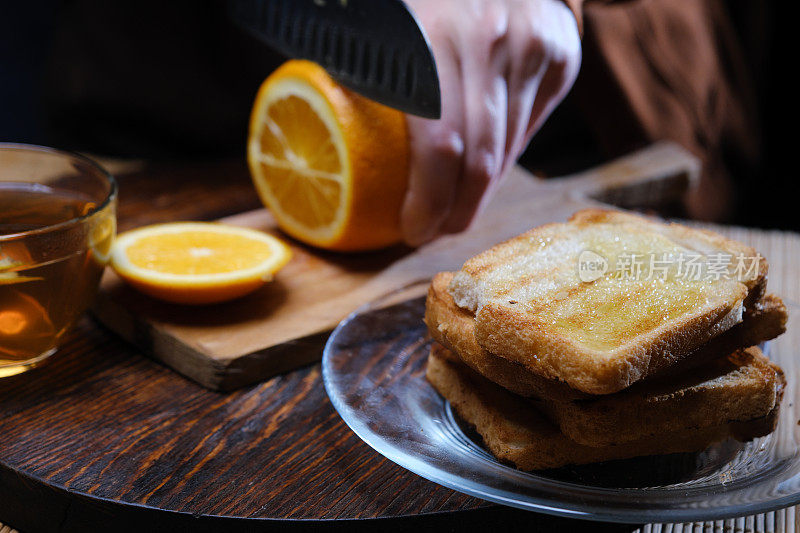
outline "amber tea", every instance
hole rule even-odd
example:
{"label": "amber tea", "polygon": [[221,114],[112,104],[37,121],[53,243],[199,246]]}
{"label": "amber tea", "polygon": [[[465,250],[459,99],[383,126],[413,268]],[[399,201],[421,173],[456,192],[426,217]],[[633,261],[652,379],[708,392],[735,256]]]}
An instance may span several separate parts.
{"label": "amber tea", "polygon": [[89,223],[69,225],[51,239],[14,235],[68,222],[93,211],[98,206],[87,197],[75,192],[54,189],[42,184],[0,182],[0,377],[14,373],[13,364],[43,358],[50,354],[69,327],[88,306],[94,295],[114,233],[113,212],[96,213],[89,217]]}

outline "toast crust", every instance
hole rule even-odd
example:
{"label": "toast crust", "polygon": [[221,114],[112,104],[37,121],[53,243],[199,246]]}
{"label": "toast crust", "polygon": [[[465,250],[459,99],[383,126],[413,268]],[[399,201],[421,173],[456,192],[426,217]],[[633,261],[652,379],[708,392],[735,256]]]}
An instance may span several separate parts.
{"label": "toast crust", "polygon": [[[519,363],[540,376],[562,381],[587,394],[610,394],[671,365],[741,321],[744,309],[761,299],[765,289],[768,264],[751,248],[713,233],[674,224],[663,224],[635,215],[608,210],[592,209],[578,212],[566,223],[544,225],[496,246],[468,260],[450,282],[449,291],[458,306],[475,313],[475,339],[485,349]],[[603,276],[587,282],[579,280],[577,268],[579,254],[590,249],[603,250],[606,257],[620,257],[624,251],[637,246],[651,253],[721,255],[730,266],[734,256],[759,257],[752,279],[717,279],[709,281],[687,281],[674,274],[661,281]]]}
{"label": "toast crust", "polygon": [[591,447],[574,442],[565,436],[527,401],[486,380],[462,364],[449,361],[441,354],[442,347],[434,343],[428,360],[427,379],[441,395],[449,401],[460,417],[475,428],[492,454],[502,462],[509,463],[523,470],[535,470],[553,468],[574,464],[585,464],[640,456],[699,451],[711,444],[732,437],[745,441],[768,433],[774,429],[777,407],[766,417],[750,421],[677,431],[622,444],[602,447]]}

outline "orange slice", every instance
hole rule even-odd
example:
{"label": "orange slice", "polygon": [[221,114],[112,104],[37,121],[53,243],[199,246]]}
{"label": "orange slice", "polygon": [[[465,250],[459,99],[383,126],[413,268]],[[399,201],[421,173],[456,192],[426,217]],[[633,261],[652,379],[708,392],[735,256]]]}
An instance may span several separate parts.
{"label": "orange slice", "polygon": [[409,150],[405,118],[402,113],[358,95],[340,86],[319,66],[309,61],[290,60],[265,80],[258,92],[251,114],[247,156],[252,178],[262,201],[269,208],[284,231],[301,241],[322,248],[346,251],[376,249],[400,242],[400,211],[407,184]]}
{"label": "orange slice", "polygon": [[137,289],[151,296],[171,302],[186,304],[207,304],[233,299],[252,292],[271,280],[274,274],[287,263],[291,256],[289,248],[278,239],[260,231],[214,223],[180,222],[147,226],[121,234],[111,248],[111,265],[120,277]]}

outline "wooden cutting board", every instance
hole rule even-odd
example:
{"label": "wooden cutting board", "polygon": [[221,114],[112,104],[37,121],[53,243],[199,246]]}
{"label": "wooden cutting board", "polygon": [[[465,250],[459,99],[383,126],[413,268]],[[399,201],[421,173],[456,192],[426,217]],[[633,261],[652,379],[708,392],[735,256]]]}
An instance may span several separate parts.
{"label": "wooden cutting board", "polygon": [[[439,271],[457,269],[465,259],[497,243],[543,223],[566,220],[575,210],[605,204],[656,208],[677,204],[699,176],[699,162],[676,144],[662,143],[576,175],[546,180],[537,179],[519,166],[512,169],[495,194],[486,209],[469,231],[441,238],[416,250],[398,247],[387,251],[352,255],[323,252],[290,241],[295,256],[270,285],[237,301],[209,306],[195,307],[174,305],[154,300],[127,287],[107,268],[92,312],[102,323],[156,359],[211,390],[232,390],[321,359],[321,348],[331,329],[360,305],[420,279],[427,279]],[[259,229],[283,237],[271,215],[263,208],[223,219],[222,222]],[[310,344],[320,349],[308,349]]]}

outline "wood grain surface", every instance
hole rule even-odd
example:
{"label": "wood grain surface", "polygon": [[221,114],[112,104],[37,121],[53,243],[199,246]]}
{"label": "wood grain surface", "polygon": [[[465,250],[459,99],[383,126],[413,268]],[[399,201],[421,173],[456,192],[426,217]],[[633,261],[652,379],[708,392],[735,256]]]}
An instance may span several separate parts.
{"label": "wood grain surface", "polygon": [[[348,529],[406,530],[416,527],[452,530],[469,525],[480,527],[631,531],[634,527],[565,520],[496,506],[433,484],[393,464],[364,444],[344,425],[328,401],[321,383],[319,364],[308,366],[269,381],[225,394],[206,390],[143,355],[86,316],[69,336],[56,358],[35,371],[1,381],[0,399],[0,520],[24,531],[74,531],[103,528],[155,531],[244,531],[273,529],[276,519],[308,519],[281,523],[284,529],[330,529],[343,525],[327,519],[382,518],[344,523]],[[220,164],[215,168],[230,169],[223,184],[199,165],[189,172],[172,169],[168,183],[162,169],[149,169],[121,178],[120,220],[123,228],[155,220],[216,218],[253,207],[244,166]],[[796,301],[800,300],[800,235],[719,227],[724,233],[755,245],[771,262],[770,289]],[[320,350],[311,341],[297,350]],[[190,206],[177,199],[193,198]]]}
{"label": "wood grain surface", "polygon": [[[512,169],[478,221],[468,232],[442,239],[415,250],[400,246],[377,252],[361,254],[336,254],[313,249],[288,238],[294,257],[270,284],[247,297],[228,303],[202,307],[174,305],[149,298],[126,286],[109,268],[105,275],[92,312],[102,323],[155,358],[206,387],[216,390],[234,390],[320,359],[320,351],[295,349],[297,344],[306,344],[324,335],[356,308],[410,282],[431,277],[438,271],[457,268],[464,259],[540,223],[565,219],[574,211],[603,201],[625,206],[643,206],[680,200],[698,171],[697,161],[677,145],[662,143],[582,173],[552,181],[538,180],[520,167]],[[283,237],[274,218],[263,208],[223,218],[222,222],[253,228]],[[222,182],[226,177],[223,169],[209,169],[218,174]]]}

